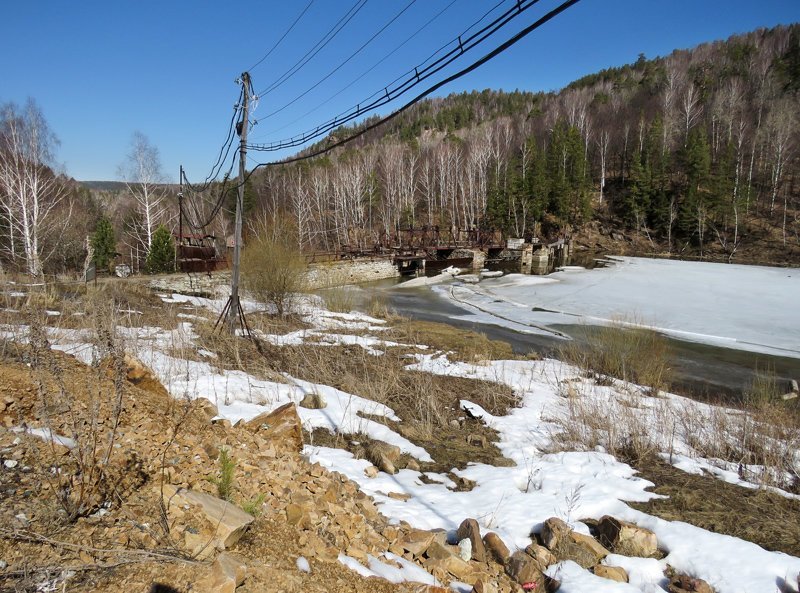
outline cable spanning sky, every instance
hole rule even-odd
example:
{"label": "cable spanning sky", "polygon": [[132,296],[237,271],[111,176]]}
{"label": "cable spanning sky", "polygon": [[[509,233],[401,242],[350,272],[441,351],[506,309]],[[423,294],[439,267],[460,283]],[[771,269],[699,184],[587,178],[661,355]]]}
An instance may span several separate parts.
{"label": "cable spanning sky", "polygon": [[[225,139],[239,90],[234,81],[245,69],[251,72],[254,88],[261,95],[252,116],[258,123],[251,129],[249,141],[256,143],[290,138],[327,121],[383,89],[416,67],[447,52],[459,35],[476,30],[516,4],[516,0],[305,0],[293,3],[268,1],[247,3],[241,10],[205,0],[138,1],[134,2],[31,0],[5,4],[0,42],[0,102],[36,100],[61,143],[57,156],[66,173],[80,180],[114,180],[127,153],[133,131],[142,131],[159,150],[166,179],[177,182],[179,164],[183,164],[190,179],[202,181],[209,172]],[[464,77],[437,90],[435,95],[483,89],[554,91],[579,77],[605,68],[635,61],[641,52],[651,58],[752,29],[800,21],[800,3],[795,0],[674,0],[666,3],[635,0],[583,0],[499,56]],[[562,2],[542,0],[491,38],[437,75],[440,80],[483,55]],[[382,106],[376,113],[383,115],[404,102]],[[268,155],[270,159],[290,156],[296,149]]]}

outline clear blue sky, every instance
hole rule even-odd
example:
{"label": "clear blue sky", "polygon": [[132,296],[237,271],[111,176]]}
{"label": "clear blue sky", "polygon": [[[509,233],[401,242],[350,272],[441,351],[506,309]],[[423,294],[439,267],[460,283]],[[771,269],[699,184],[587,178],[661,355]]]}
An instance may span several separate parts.
{"label": "clear blue sky", "polygon": [[[177,181],[179,164],[184,165],[191,180],[205,178],[223,141],[238,92],[233,80],[263,57],[310,1],[257,1],[237,4],[194,0],[99,1],[27,0],[4,3],[0,42],[0,103],[35,98],[61,143],[57,156],[69,175],[81,180],[116,180],[118,165],[125,160],[133,131],[141,130],[160,151],[163,169],[169,180]],[[581,76],[605,68],[635,61],[639,53],[653,57],[752,29],[800,21],[800,0],[583,0],[502,55],[438,93],[480,89],[555,90]],[[250,134],[254,142],[288,137],[316,126],[370,96],[467,29],[500,0],[457,0],[418,35],[347,90],[318,107],[373,66],[453,0],[417,0],[376,39],[318,87],[277,115],[267,116],[322,79],[412,1],[408,0],[370,0],[318,55],[282,85],[261,98],[253,116],[259,121]],[[304,16],[268,59],[250,71],[256,91],[266,88],[305,54],[354,4],[355,0],[314,0]],[[553,0],[543,0],[479,48],[461,58],[454,66],[467,64],[559,4]],[[494,16],[516,0],[506,0],[489,16]],[[254,153],[255,160],[279,156]]]}

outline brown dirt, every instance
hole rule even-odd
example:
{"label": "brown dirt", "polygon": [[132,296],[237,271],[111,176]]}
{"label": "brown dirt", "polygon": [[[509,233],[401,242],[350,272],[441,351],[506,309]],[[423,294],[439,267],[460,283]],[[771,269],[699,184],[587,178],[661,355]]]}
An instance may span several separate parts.
{"label": "brown dirt", "polygon": [[656,484],[654,492],[665,495],[670,498],[630,505],[642,511],[670,521],[682,521],[715,532],[729,535],[753,542],[769,550],[780,551],[795,556],[800,556],[800,500],[791,500],[765,490],[754,490],[723,482],[712,476],[688,474],[663,462],[653,460],[646,463],[639,463],[636,468],[642,477]]}
{"label": "brown dirt", "polygon": [[[705,243],[702,258],[697,246],[676,242],[670,255],[666,241],[650,240],[645,233],[620,227],[619,221],[602,210],[597,210],[595,219],[578,230],[573,234],[575,251],[577,259],[608,255],[620,255],[650,257],[671,257],[703,261],[728,262],[730,254],[715,240]],[[800,260],[800,244],[795,237],[789,236],[785,244],[780,223],[767,218],[754,216],[744,221],[740,230],[741,242],[732,259],[732,263],[775,266],[796,266]]]}
{"label": "brown dirt", "polygon": [[[228,448],[235,463],[234,500],[240,504],[262,497],[263,516],[232,551],[245,555],[251,573],[240,591],[413,591],[412,585],[395,586],[383,581],[363,579],[336,562],[317,558],[319,541],[311,542],[309,529],[287,523],[285,509],[299,491],[320,522],[330,525],[328,542],[343,550],[354,544],[378,554],[392,544],[380,535],[387,523],[352,483],[309,464],[297,453],[279,452],[257,433],[210,423],[203,401],[183,402],[124,382],[122,413],[110,462],[99,479],[87,483],[87,511],[70,522],[56,493],[64,484],[56,476],[68,477],[75,497],[81,481],[76,461],[65,447],[51,446],[41,439],[9,430],[9,426],[43,427],[49,422],[56,434],[71,435],[73,426],[83,427],[82,444],[92,432],[85,421],[92,418],[100,444],[106,441],[114,416],[114,385],[104,368],[91,369],[65,354],[54,352],[35,374],[26,364],[31,352],[23,348],[7,348],[5,360],[0,360],[0,463],[0,478],[0,558],[9,565],[0,572],[0,591],[32,591],[44,581],[55,582],[60,591],[145,591],[156,579],[186,592],[210,571],[208,562],[189,562],[182,538],[186,531],[205,533],[215,528],[200,516],[187,512],[167,517],[168,529],[161,520],[159,486],[162,481],[215,494],[216,488],[208,479],[218,474],[216,454],[220,447]],[[311,561],[312,574],[300,573],[293,564],[301,554]],[[339,527],[335,517],[358,517],[358,526]],[[86,475],[95,466],[88,462],[83,471]]]}

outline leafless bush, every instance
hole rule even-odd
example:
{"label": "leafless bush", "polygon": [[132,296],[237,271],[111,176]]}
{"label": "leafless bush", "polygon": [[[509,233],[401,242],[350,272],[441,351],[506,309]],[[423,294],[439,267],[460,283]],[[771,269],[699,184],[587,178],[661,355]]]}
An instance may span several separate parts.
{"label": "leafless bush", "polygon": [[570,383],[566,391],[567,406],[564,413],[552,419],[558,428],[553,436],[553,449],[593,450],[601,446],[607,452],[620,458],[635,461],[646,460],[658,452],[659,441],[655,438],[650,414],[639,409],[636,402],[637,395],[632,395],[628,398],[618,397],[605,398],[596,396],[588,391],[592,388],[581,384],[579,388]]}
{"label": "leafless bush", "polygon": [[116,332],[113,309],[96,304],[86,308],[92,310],[93,367],[96,379],[82,398],[73,390],[64,368],[62,355],[53,351],[48,338],[44,315],[40,311],[29,315],[29,364],[37,393],[38,405],[37,414],[43,425],[44,450],[40,451],[43,461],[51,465],[48,479],[67,520],[72,521],[120,501],[123,490],[142,477],[137,458],[120,452],[115,446],[123,408],[125,375],[124,350]]}
{"label": "leafless bush", "polygon": [[307,262],[298,246],[296,238],[292,237],[292,233],[280,232],[280,229],[264,229],[250,241],[242,254],[241,265],[243,287],[251,296],[260,302],[273,305],[280,317],[289,312],[299,293],[304,290]]}
{"label": "leafless bush", "polygon": [[669,363],[669,349],[666,340],[659,334],[653,331],[636,327],[641,323],[619,320],[610,326],[604,327],[584,326],[580,340],[586,343],[583,347],[579,342],[571,342],[561,349],[561,358],[573,365],[587,371],[648,387],[655,392],[668,386],[670,376]]}

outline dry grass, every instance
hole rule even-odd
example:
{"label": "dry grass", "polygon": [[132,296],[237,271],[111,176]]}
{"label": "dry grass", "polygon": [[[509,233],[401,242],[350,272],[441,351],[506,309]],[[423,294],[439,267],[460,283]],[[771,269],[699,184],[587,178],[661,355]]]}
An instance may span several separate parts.
{"label": "dry grass", "polygon": [[390,334],[392,339],[402,342],[414,344],[425,344],[433,348],[448,353],[449,360],[477,363],[493,360],[510,360],[518,358],[509,344],[499,340],[491,340],[482,333],[461,329],[442,323],[412,320],[405,320],[392,329]]}
{"label": "dry grass", "polygon": [[594,373],[603,377],[615,378],[647,387],[656,392],[669,386],[670,376],[669,362],[670,354],[667,342],[661,335],[653,331],[629,326],[640,323],[620,320],[609,326],[584,326],[578,339],[561,348],[560,358],[587,372]]}
{"label": "dry grass", "polygon": [[564,414],[552,419],[557,428],[553,436],[553,450],[591,450],[600,447],[621,459],[641,465],[654,462],[658,453],[672,454],[682,450],[681,443],[691,448],[693,454],[725,469],[737,471],[742,479],[763,486],[773,486],[792,492],[800,492],[800,464],[796,455],[800,442],[800,414],[794,403],[758,398],[759,406],[747,404],[734,408],[663,397],[649,397],[634,390],[610,395],[586,380],[567,380],[561,384],[566,403]]}
{"label": "dry grass", "polygon": [[708,530],[733,536],[758,544],[768,550],[779,551],[796,556],[800,555],[800,501],[789,499],[764,489],[749,489],[723,482],[711,476],[688,474],[659,460],[635,465],[641,477],[657,484],[653,491],[665,496],[646,503],[632,504],[635,508],[669,521],[683,521]]}
{"label": "dry grass", "polygon": [[413,423],[422,438],[431,438],[437,430],[462,417],[459,399],[468,399],[481,405],[493,413],[503,414],[517,402],[510,388],[486,381],[439,376],[423,372],[405,370],[408,361],[401,353],[390,350],[378,358],[359,347],[305,346],[275,348],[270,354],[274,367],[300,379],[328,385],[391,407],[404,421]]}

